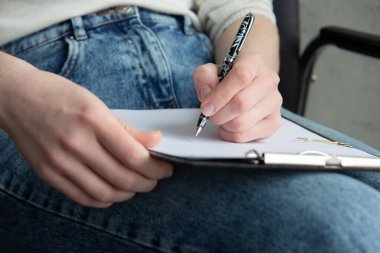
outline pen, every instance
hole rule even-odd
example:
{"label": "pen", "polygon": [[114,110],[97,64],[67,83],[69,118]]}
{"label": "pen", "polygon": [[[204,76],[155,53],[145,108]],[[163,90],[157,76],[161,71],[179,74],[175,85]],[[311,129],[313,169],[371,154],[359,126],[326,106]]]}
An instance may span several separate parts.
{"label": "pen", "polygon": [[[239,53],[246,39],[251,28],[255,18],[252,13],[248,13],[243,20],[236,35],[234,40],[228,53],[225,59],[224,59],[222,67],[218,75],[219,83],[221,82],[231,69],[235,60]],[[201,131],[206,124],[208,117],[201,113],[198,120],[197,126],[197,130],[195,136],[198,136]]]}

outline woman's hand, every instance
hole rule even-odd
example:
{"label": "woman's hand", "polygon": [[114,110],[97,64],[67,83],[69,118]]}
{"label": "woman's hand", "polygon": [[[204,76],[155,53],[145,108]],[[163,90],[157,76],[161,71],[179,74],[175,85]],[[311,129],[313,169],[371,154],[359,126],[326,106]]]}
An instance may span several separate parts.
{"label": "woman's hand", "polygon": [[231,70],[221,83],[218,82],[218,70],[217,66],[210,64],[200,66],[194,73],[194,80],[198,96],[201,102],[201,111],[205,116],[209,116],[211,121],[220,127],[219,134],[222,139],[233,142],[246,142],[271,136],[279,127],[281,123],[281,117],[280,110],[282,103],[282,97],[278,90],[279,77],[276,72],[267,67],[260,55],[253,53],[241,54],[235,62]]}
{"label": "woman's hand", "polygon": [[[0,91],[0,125],[11,137],[20,151],[30,163],[36,173],[49,184],[80,204],[92,207],[108,207],[114,202],[124,201],[133,197],[135,193],[151,191],[156,185],[158,180],[170,176],[172,171],[171,166],[161,161],[156,160],[150,157],[147,148],[152,147],[159,143],[161,136],[160,132],[141,132],[120,122],[99,99],[87,90],[60,76],[39,70],[18,59],[1,72]],[[4,65],[4,60],[0,62]]]}

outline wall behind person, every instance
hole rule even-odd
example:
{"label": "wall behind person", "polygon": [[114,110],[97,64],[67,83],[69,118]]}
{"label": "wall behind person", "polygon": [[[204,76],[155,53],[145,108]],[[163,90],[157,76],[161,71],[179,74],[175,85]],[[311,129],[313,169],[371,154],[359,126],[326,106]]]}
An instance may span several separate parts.
{"label": "wall behind person", "polygon": [[[317,80],[310,86],[309,98],[306,110],[306,117],[310,118],[361,140],[368,144],[380,149],[380,60],[341,50],[335,47],[329,46],[322,52],[314,70]],[[336,0],[332,1],[324,0],[319,1],[307,0],[299,0],[301,16],[301,50],[303,51],[307,43],[318,33],[320,28],[327,25],[335,25],[372,33],[380,35],[379,17],[380,13],[380,0]]]}

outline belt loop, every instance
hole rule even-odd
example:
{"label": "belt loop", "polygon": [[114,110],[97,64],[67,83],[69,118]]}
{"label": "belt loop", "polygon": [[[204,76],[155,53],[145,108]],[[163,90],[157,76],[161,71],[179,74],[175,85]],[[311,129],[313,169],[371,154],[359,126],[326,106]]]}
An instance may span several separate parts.
{"label": "belt loop", "polygon": [[134,9],[132,11],[135,13],[137,21],[140,23],[141,23],[141,17],[139,9],[139,7],[135,6],[130,7]]}
{"label": "belt loop", "polygon": [[185,34],[188,35],[192,35],[196,32],[195,31],[193,27],[192,20],[187,16],[183,16],[183,29]]}
{"label": "belt loop", "polygon": [[73,30],[75,39],[78,40],[84,40],[88,38],[88,37],[84,28],[83,20],[82,17],[78,16],[74,17],[72,17],[71,20]]}

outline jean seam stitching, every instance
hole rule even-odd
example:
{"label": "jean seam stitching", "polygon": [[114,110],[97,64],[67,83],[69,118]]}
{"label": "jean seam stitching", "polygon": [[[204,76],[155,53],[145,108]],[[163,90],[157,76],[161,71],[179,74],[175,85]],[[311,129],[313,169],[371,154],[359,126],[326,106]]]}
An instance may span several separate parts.
{"label": "jean seam stitching", "polygon": [[[24,54],[37,47],[43,46],[50,43],[70,35],[71,31],[66,30],[58,35],[51,37],[46,40],[44,40],[17,52],[13,55],[18,56],[21,54]],[[127,16],[129,17],[125,17],[113,20],[109,20],[100,22],[95,25],[91,26],[88,26],[84,25],[84,30],[88,31],[104,26],[111,25],[115,23],[122,22],[129,19],[136,17],[137,16]],[[46,31],[42,30],[41,30],[37,32],[37,35],[41,33],[43,34]],[[28,40],[28,36],[24,38]],[[36,35],[32,35],[30,36],[34,36]],[[3,46],[0,47],[3,48]]]}
{"label": "jean seam stitching", "polygon": [[0,188],[0,191],[4,192],[8,195],[15,198],[16,199],[21,202],[21,203],[30,205],[35,207],[39,209],[40,211],[49,213],[71,221],[89,228],[99,230],[97,231],[103,232],[116,237],[124,240],[128,240],[131,243],[154,250],[158,252],[165,253],[169,253],[169,251],[157,248],[154,248],[142,242],[136,241],[118,234],[112,232],[104,229],[93,224],[89,224],[84,221],[76,219],[76,218],[68,216],[50,209],[48,209],[36,203],[20,197],[5,189]]}
{"label": "jean seam stitching", "polygon": [[72,41],[72,50],[70,50],[70,45],[68,50],[67,58],[61,70],[60,70],[58,75],[60,75],[67,78],[69,76],[73,69],[77,64],[79,58],[80,48],[81,47],[79,42],[75,41]]}
{"label": "jean seam stitching", "polygon": [[46,40],[44,40],[38,43],[26,48],[15,53],[14,56],[18,56],[20,55],[28,52],[35,49],[35,48],[47,45],[48,44],[58,40],[64,37],[69,35],[70,34],[69,32],[65,32],[65,33],[60,34],[54,37],[50,38]]}
{"label": "jean seam stitching", "polygon": [[130,19],[136,18],[136,15],[131,16],[112,19],[111,20],[107,20],[99,22],[96,23],[96,25],[92,25],[88,26],[89,25],[84,24],[84,28],[87,32],[88,31],[104,26],[111,25],[116,23],[123,22]]}
{"label": "jean seam stitching", "polygon": [[155,33],[147,26],[144,24],[140,18],[138,18],[138,20],[142,28],[143,28],[151,34],[155,40],[159,48],[164,60],[166,68],[167,68],[169,81],[170,89],[171,94],[177,106],[175,107],[181,107],[181,106],[176,96],[174,89],[173,82],[172,71],[169,63],[168,58],[166,54],[163,49],[162,45],[160,41],[157,37]]}

